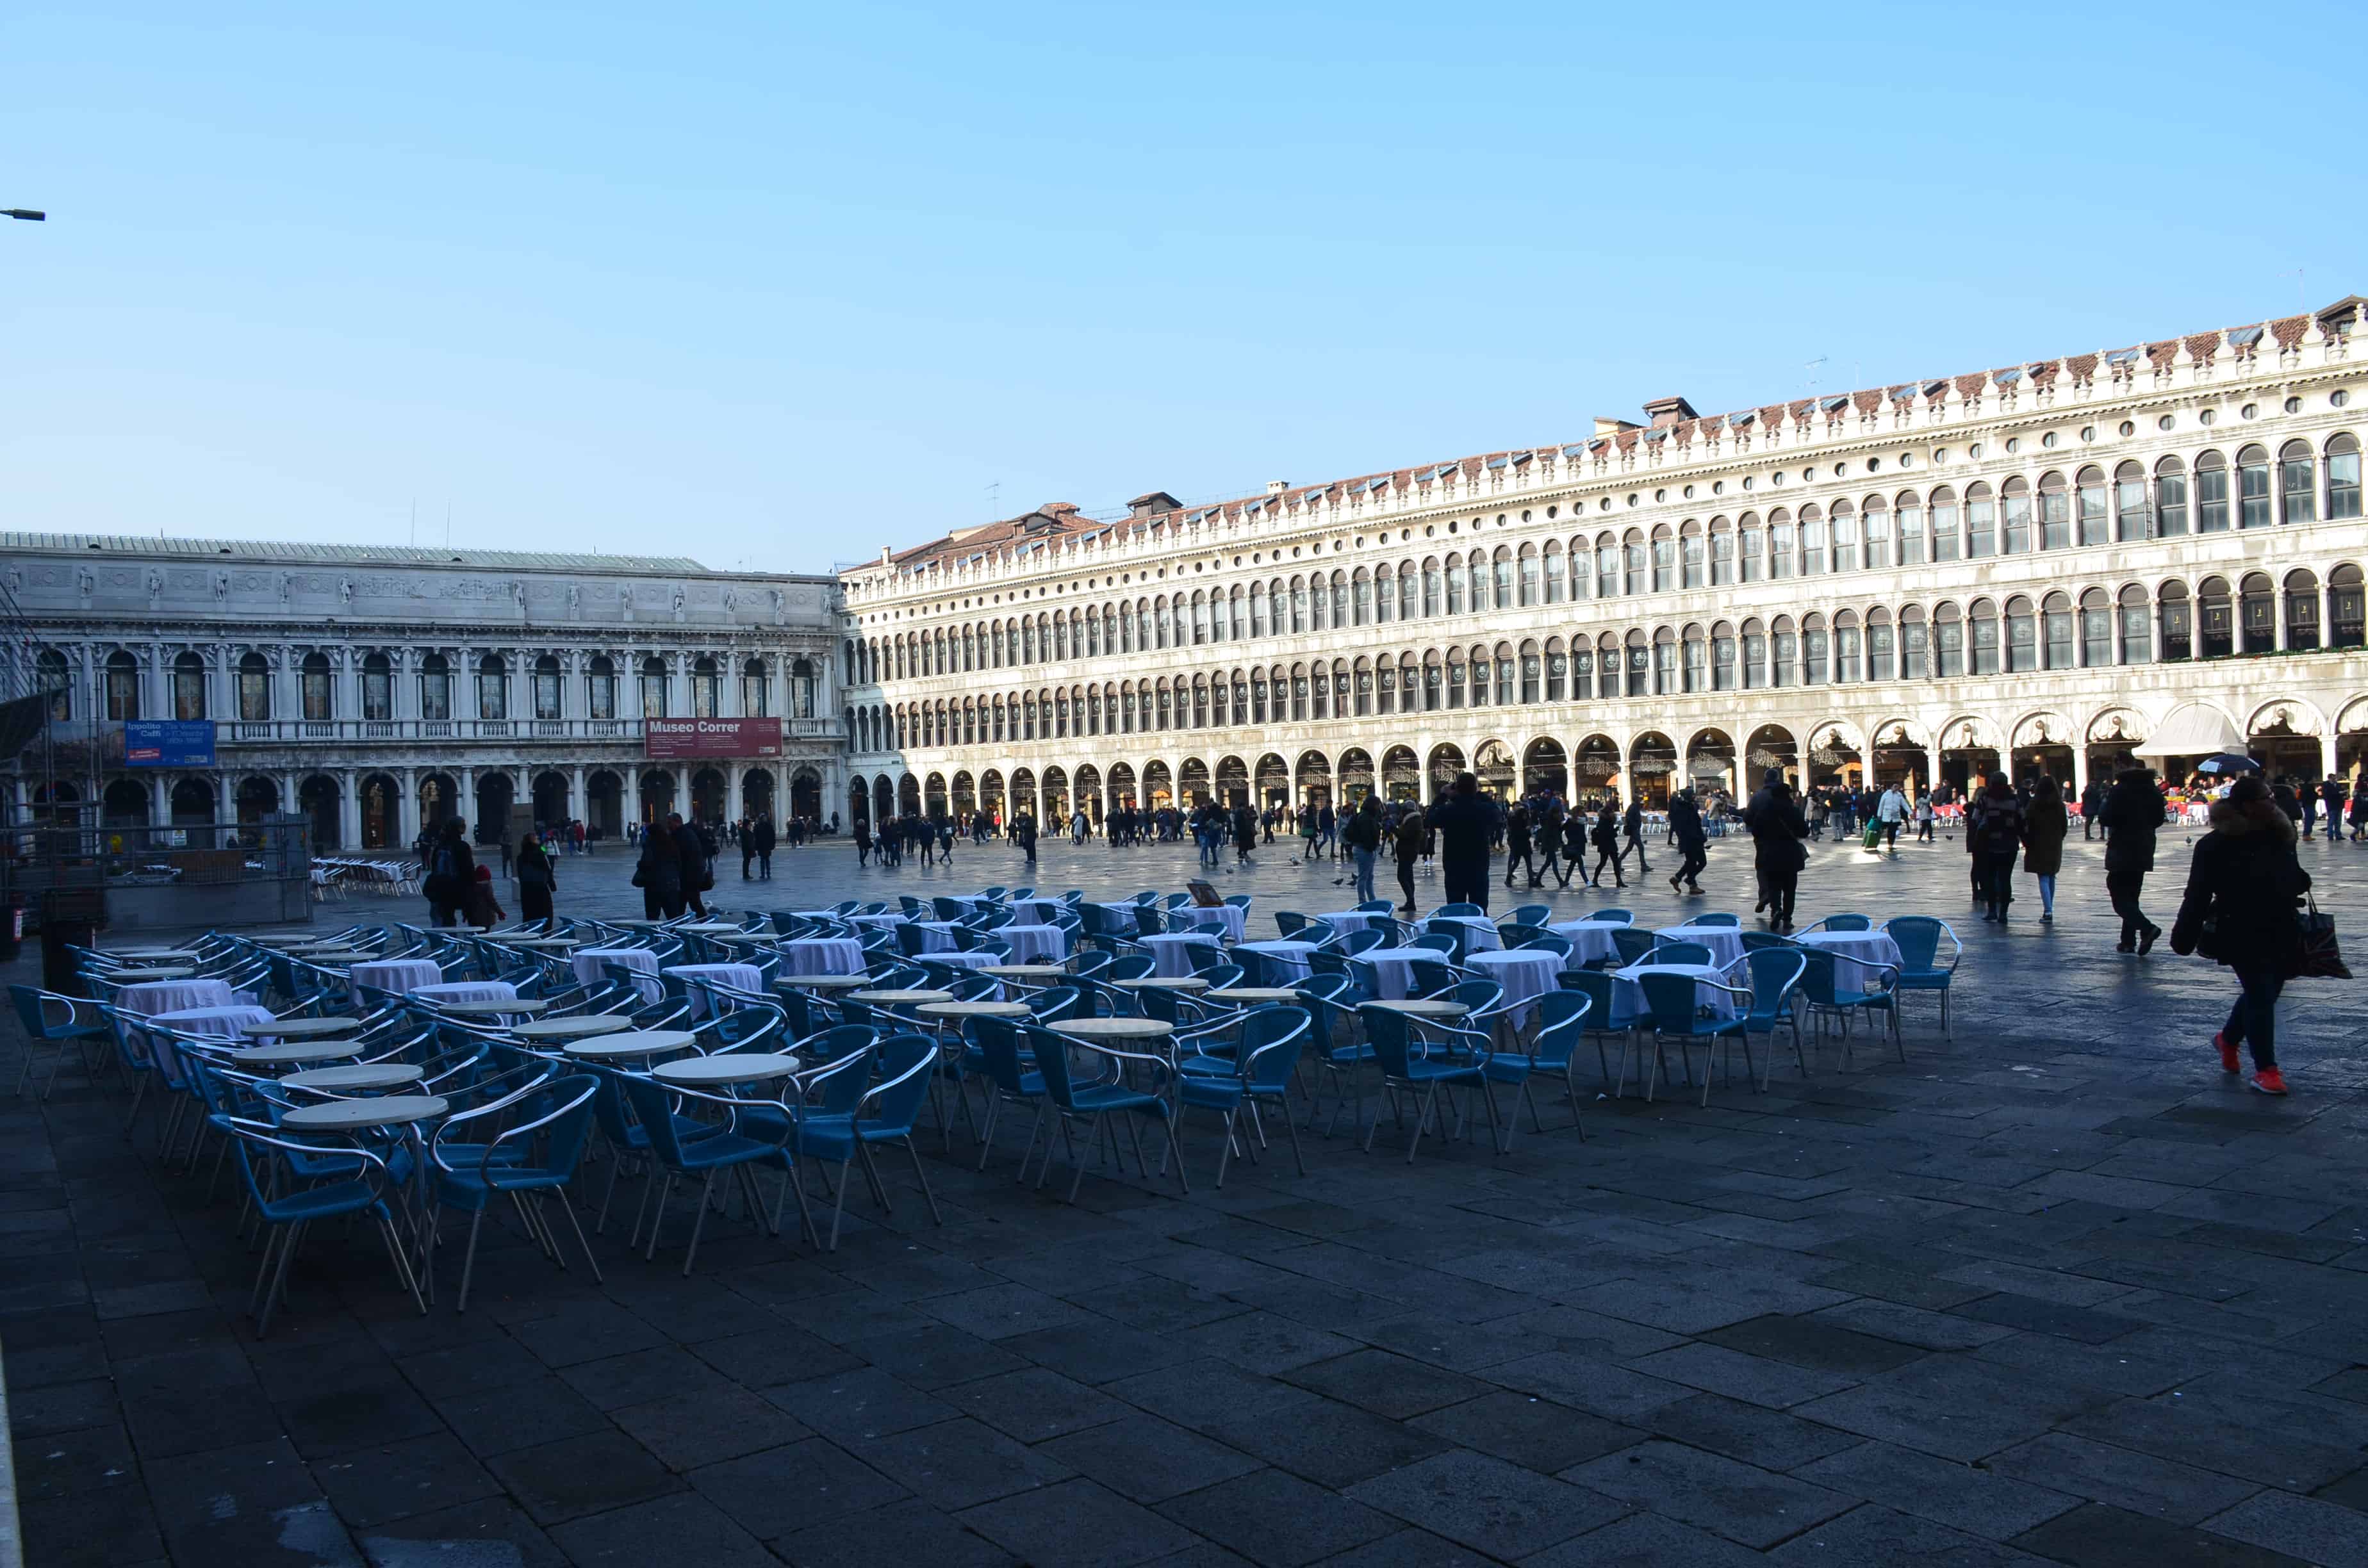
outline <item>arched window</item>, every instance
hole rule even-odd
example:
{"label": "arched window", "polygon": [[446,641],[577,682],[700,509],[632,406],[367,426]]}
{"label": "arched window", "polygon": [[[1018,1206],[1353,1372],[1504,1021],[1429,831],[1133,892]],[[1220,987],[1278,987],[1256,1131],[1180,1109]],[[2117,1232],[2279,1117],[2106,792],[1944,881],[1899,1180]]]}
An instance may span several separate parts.
{"label": "arched window", "polygon": [[2321,644],[2318,590],[2317,576],[2307,569],[2296,569],[2286,575],[2283,585],[2287,649],[2298,651],[2317,650]]}
{"label": "arched window", "polygon": [[1741,625],[1740,653],[1742,665],[1742,685],[1745,689],[1757,689],[1769,684],[1766,670],[1768,652],[1768,638],[1763,625],[1757,618],[1748,619]]}
{"label": "arched window", "polygon": [[2247,529],[2271,526],[2274,520],[2271,500],[2271,479],[2267,448],[2249,444],[2239,451],[2237,462],[2238,477],[2239,528]]}
{"label": "arched window", "polygon": [[2299,440],[2287,442],[2281,451],[2279,460],[2279,486],[2281,497],[2281,521],[2289,524],[2312,522],[2317,519],[2317,494],[2316,467],[2308,443]]}
{"label": "arched window", "polygon": [[1895,538],[1888,500],[1881,495],[1870,495],[1863,502],[1861,524],[1863,539],[1864,563],[1869,570],[1887,570],[1896,558]]}
{"label": "arched window", "polygon": [[556,721],[564,718],[562,678],[559,660],[552,654],[543,654],[537,659],[532,671],[532,698],[534,717],[540,721]]}
{"label": "arched window", "polygon": [[1710,640],[1711,654],[1711,688],[1719,691],[1736,689],[1738,683],[1737,669],[1738,644],[1735,627],[1730,623],[1719,620],[1712,629]]}
{"label": "arched window", "polygon": [[2149,489],[2143,466],[2135,461],[2124,461],[2117,467],[2114,477],[2113,499],[2118,538],[2124,541],[2142,540],[2154,538],[2154,515]]}
{"label": "arched window", "polygon": [[2110,541],[2111,536],[2105,482],[2102,469],[2092,465],[2080,469],[2076,478],[2076,506],[2078,540],[2084,545],[2104,544]]}
{"label": "arched window", "polygon": [[[1655,631],[1652,644],[1652,689],[1657,695],[1673,694],[1679,690],[1679,652],[1675,631],[1667,626]],[[1639,634],[1632,634],[1632,641]]]}
{"label": "arched window", "polygon": [[1397,619],[1403,621],[1417,619],[1419,612],[1423,585],[1415,563],[1409,561],[1400,562],[1397,574],[1398,597]]}
{"label": "arched window", "polygon": [[299,670],[299,691],[301,715],[306,722],[327,722],[335,720],[334,681],[330,661],[324,653],[316,650],[304,656]]}
{"label": "arched window", "polygon": [[1999,674],[2002,668],[2000,619],[1997,604],[1989,598],[1974,600],[1967,615],[1969,666],[1968,673],[1976,676]]}
{"label": "arched window", "polygon": [[2349,433],[2340,433],[2328,439],[2326,448],[2328,519],[2332,520],[2354,519],[2362,516],[2361,451],[2358,437]]}
{"label": "arched window", "polygon": [[2364,595],[2362,567],[2348,563],[2335,567],[2329,575],[2328,594],[2331,647],[2359,648],[2368,640],[2368,595]]}
{"label": "arched window", "polygon": [[2146,589],[2136,585],[2130,585],[2121,590],[2116,607],[2117,623],[2117,648],[2119,662],[2127,665],[2150,663],[2152,656],[2152,641],[2150,608]]}
{"label": "arched window", "polygon": [[2159,592],[2157,621],[2159,635],[2157,656],[2163,662],[2185,661],[2192,656],[2194,645],[2194,607],[2184,584],[2172,580],[2163,585]]}
{"label": "arched window", "polygon": [[1769,522],[1768,575],[1772,580],[1787,579],[1793,574],[1796,532],[1789,509],[1778,508],[1770,513]]}
{"label": "arched window", "polygon": [[1771,623],[1770,642],[1771,684],[1780,688],[1796,684],[1800,678],[1799,661],[1799,635],[1790,616],[1777,616]]}
{"label": "arched window", "polygon": [[1878,607],[1868,611],[1866,633],[1867,679],[1875,682],[1887,682],[1893,679],[1897,669],[1897,635],[1888,609]]}
{"label": "arched window", "polygon": [[1997,503],[1988,482],[1977,482],[1968,487],[1965,503],[1965,523],[1966,554],[1967,558],[1986,558],[1998,554]]}
{"label": "arched window", "polygon": [[1897,633],[1901,679],[1920,681],[1930,677],[1934,671],[1937,648],[1936,628],[1927,625],[1925,612],[1921,606],[1910,605],[1901,608]]}
{"label": "arched window", "polygon": [[1547,640],[1544,654],[1544,700],[1549,703],[1557,703],[1568,700],[1571,657],[1563,639],[1555,636]]}
{"label": "arched window", "polygon": [[2052,670],[2072,668],[2075,664],[2075,630],[2072,602],[2069,596],[2060,591],[2050,591],[2042,599],[2040,627],[2044,666]]}
{"label": "arched window", "polygon": [[1804,618],[1802,632],[1802,681],[1804,685],[1820,686],[1827,683],[1830,673],[1830,635],[1823,616],[1814,612]]}
{"label": "arched window", "polygon": [[2239,596],[2240,627],[2243,652],[2249,654],[2275,652],[2277,645],[2276,608],[2271,581],[2265,574],[2252,573],[2242,579]]}
{"label": "arched window", "polygon": [[2227,530],[2231,525],[2228,477],[2225,457],[2217,450],[2206,450],[2196,458],[2194,467],[2194,482],[2197,533],[2210,533]]}
{"label": "arched window", "polygon": [[2051,550],[2067,549],[2073,541],[2070,497],[2065,477],[2060,472],[2052,471],[2042,476],[2039,495],[2041,548]]}
{"label": "arched window", "polygon": [[1672,591],[1678,586],[1675,538],[1668,525],[1659,525],[1653,529],[1650,538],[1650,568],[1652,591],[1658,593]]}
{"label": "arched window", "polygon": [[481,721],[502,722],[507,719],[506,664],[500,653],[488,653],[482,657],[477,671],[477,716]]}
{"label": "arched window", "polygon": [[1708,531],[1710,563],[1710,582],[1713,586],[1730,585],[1736,581],[1736,533],[1733,524],[1724,517],[1712,518]]}
{"label": "arched window", "polygon": [[384,653],[371,653],[363,658],[361,672],[362,719],[367,722],[387,722],[393,721],[392,663]]}
{"label": "arched window", "polygon": [[1375,623],[1386,623],[1394,619],[1396,608],[1395,599],[1395,576],[1391,567],[1384,565],[1376,569],[1373,575],[1372,595],[1372,619]]}
{"label": "arched window", "polygon": [[1587,700],[1595,695],[1594,668],[1594,651],[1591,643],[1584,637],[1573,638],[1568,654],[1569,691],[1572,699]]}
{"label": "arched window", "polygon": [[1838,573],[1857,571],[1859,562],[1859,543],[1858,522],[1850,504],[1846,501],[1837,501],[1832,506],[1829,525],[1832,570]]}
{"label": "arched window", "polygon": [[[2028,482],[2019,475],[2005,480],[2000,490],[2000,553],[2010,555],[2030,552],[2033,547],[2032,497]],[[2061,486],[2061,476],[2055,476],[2056,485]]]}
{"label": "arched window", "polygon": [[1354,574],[1349,585],[1351,596],[1350,605],[1351,625],[1360,627],[1372,623],[1375,619],[1374,604],[1375,600],[1373,582],[1365,569],[1360,567]]}
{"label": "arched window", "polygon": [[1533,607],[1541,602],[1541,568],[1539,552],[1533,545],[1524,543],[1518,559],[1519,579],[1519,603],[1521,608]]}
{"label": "arched window", "polygon": [[1910,490],[1897,493],[1894,500],[1897,544],[1896,558],[1899,565],[1911,566],[1923,564],[1928,556],[1927,514],[1918,494]]}
{"label": "arched window", "polygon": [[1690,519],[1679,529],[1679,545],[1680,556],[1682,586],[1689,591],[1703,588],[1707,583],[1704,534],[1700,522]]}
{"label": "arched window", "polygon": [[1935,608],[1931,630],[1932,661],[1936,676],[1942,679],[1962,677],[1966,673],[1966,653],[1964,630],[1957,606],[1951,602],[1944,602]]}
{"label": "arched window", "polygon": [[1680,638],[1681,688],[1688,693],[1701,692],[1709,688],[1708,647],[1703,630],[1700,623],[1691,623],[1684,629]]}
{"label": "arched window", "polygon": [[237,692],[238,718],[244,722],[260,722],[271,719],[270,674],[267,658],[259,652],[250,651],[242,656],[237,670]]}
{"label": "arched window", "polygon": [[1269,634],[1270,629],[1269,611],[1269,598],[1264,583],[1253,583],[1249,590],[1251,634],[1254,638],[1264,638]]}
{"label": "arched window", "polygon": [[[715,660],[711,656],[702,655],[694,662],[691,672],[691,718],[698,719],[719,717],[721,712],[721,672]],[[1001,628],[996,630],[999,638]]]}
{"label": "arched window", "polygon": [[1930,538],[1930,558],[1934,562],[1954,562],[1966,552],[1967,536],[1966,509],[1962,507],[1952,487],[1942,486],[1932,492],[1929,504],[1929,523]]}
{"label": "arched window", "polygon": [[1444,575],[1440,562],[1435,558],[1427,558],[1422,564],[1422,614],[1424,618],[1432,618],[1442,614],[1444,607],[1443,589]]}
{"label": "arched window", "polygon": [[2081,593],[2078,616],[2081,665],[2093,667],[2113,664],[2114,618],[2111,600],[2101,588],[2089,588]]}
{"label": "arched window", "polygon": [[2226,656],[2235,652],[2234,597],[2226,579],[2215,575],[2203,578],[2197,588],[2197,636],[2200,656],[2207,659]]}
{"label": "arched window", "polygon": [[1598,535],[1595,543],[1596,597],[1605,599],[1618,597],[1620,590],[1619,572],[1620,559],[1617,539],[1610,533]]}
{"label": "arched window", "polygon": [[195,652],[186,651],[176,656],[173,667],[173,712],[176,720],[200,720],[206,717],[205,669],[203,660]]}
{"label": "arched window", "polygon": [[1565,598],[1565,559],[1560,540],[1548,540],[1542,551],[1543,590],[1543,602],[1550,605],[1563,602]]}
{"label": "arched window", "polygon": [[1799,574],[1804,576],[1821,574],[1827,570],[1828,547],[1827,526],[1821,508],[1813,504],[1801,508],[1798,546]]}
{"label": "arched window", "polygon": [[1835,681],[1843,684],[1856,684],[1861,677],[1861,642],[1856,613],[1843,609],[1835,615],[1833,634]]}
{"label": "arched window", "polygon": [[453,694],[452,675],[448,661],[442,653],[432,652],[423,656],[420,665],[420,718],[427,722],[450,722],[453,717]]}
{"label": "arched window", "polygon": [[1290,629],[1292,633],[1300,633],[1307,630],[1309,609],[1307,589],[1304,578],[1293,577],[1290,584]]}
{"label": "arched window", "polygon": [[1445,612],[1450,615],[1462,614],[1465,602],[1464,595],[1465,587],[1462,556],[1458,552],[1446,558],[1443,568],[1445,583]]}
{"label": "arched window", "polygon": [[1514,565],[1511,552],[1508,547],[1499,546],[1495,550],[1490,565],[1494,606],[1499,609],[1515,608]]}
{"label": "arched window", "polygon": [[1520,653],[1520,700],[1524,704],[1535,704],[1542,699],[1542,660],[1538,644],[1532,640],[1522,644]]}
{"label": "arched window", "polygon": [[668,699],[669,684],[666,664],[660,657],[653,655],[645,658],[642,665],[640,681],[642,710],[644,717],[662,718],[669,716]]}

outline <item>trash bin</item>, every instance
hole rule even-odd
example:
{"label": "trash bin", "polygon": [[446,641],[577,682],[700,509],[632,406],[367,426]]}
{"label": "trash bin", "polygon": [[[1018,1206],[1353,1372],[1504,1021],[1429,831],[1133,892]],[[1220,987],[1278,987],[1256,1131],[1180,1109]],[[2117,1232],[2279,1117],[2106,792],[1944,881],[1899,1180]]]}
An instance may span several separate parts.
{"label": "trash bin", "polygon": [[4,905],[0,905],[0,963],[12,962],[20,955],[26,920],[26,911],[21,900],[12,898]]}
{"label": "trash bin", "polygon": [[104,919],[104,890],[95,888],[51,890],[42,895],[41,920],[43,988],[63,994],[84,995],[71,948],[90,948]]}

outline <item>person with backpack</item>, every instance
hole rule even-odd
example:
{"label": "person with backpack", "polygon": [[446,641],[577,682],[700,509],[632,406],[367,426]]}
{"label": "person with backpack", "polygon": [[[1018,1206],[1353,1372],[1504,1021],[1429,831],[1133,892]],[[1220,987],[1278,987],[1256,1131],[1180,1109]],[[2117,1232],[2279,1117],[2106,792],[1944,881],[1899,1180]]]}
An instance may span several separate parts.
{"label": "person with backpack", "polygon": [[1799,874],[1808,858],[1803,842],[1810,834],[1805,818],[1781,770],[1772,767],[1765,771],[1762,788],[1752,797],[1744,812],[1744,824],[1755,844],[1755,865],[1763,904],[1768,908],[1770,930],[1781,935],[1793,929]]}
{"label": "person with backpack", "polygon": [[1525,806],[1517,801],[1506,815],[1506,834],[1508,866],[1504,885],[1508,889],[1516,887],[1516,870],[1525,870],[1529,877],[1529,886],[1535,889],[1539,884],[1539,873],[1532,863],[1533,843],[1531,816]]}
{"label": "person with backpack", "polygon": [[476,868],[472,852],[467,841],[465,823],[459,819],[446,819],[429,845],[424,862],[427,869],[421,891],[429,903],[431,924],[437,926],[455,926],[461,923],[461,916],[472,900]]}
{"label": "person with backpack", "polygon": [[1992,775],[1978,798],[1979,816],[1969,816],[1969,848],[1975,862],[1975,887],[1985,922],[2004,924],[2011,903],[2014,864],[2023,844],[2026,813],[2021,800],[2003,777]]}
{"label": "person with backpack", "polygon": [[675,918],[684,913],[680,856],[671,834],[664,823],[653,823],[644,826],[638,836],[639,855],[632,883],[643,891],[644,917],[653,920]]}
{"label": "person with backpack", "polygon": [[2299,963],[2302,934],[2298,903],[2312,883],[2295,856],[2295,823],[2278,805],[2258,774],[2239,778],[2209,809],[2210,830],[2195,846],[2184,895],[2169,937],[2173,951],[2183,956],[2199,953],[2234,971],[2240,989],[2225,1025],[2213,1040],[2224,1074],[2240,1073],[2239,1047],[2249,1045],[2255,1070],[2250,1085],[2258,1093],[2283,1096],[2289,1091],[2275,1060],[2275,1007],[2283,986]]}

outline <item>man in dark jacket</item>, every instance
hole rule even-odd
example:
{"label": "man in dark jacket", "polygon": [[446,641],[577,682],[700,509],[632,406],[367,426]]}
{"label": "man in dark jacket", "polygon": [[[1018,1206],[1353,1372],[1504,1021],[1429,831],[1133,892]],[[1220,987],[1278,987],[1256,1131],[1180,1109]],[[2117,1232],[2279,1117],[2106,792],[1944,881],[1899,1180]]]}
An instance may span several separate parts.
{"label": "man in dark jacket", "polygon": [[1756,866],[1769,907],[1770,930],[1781,934],[1793,929],[1798,875],[1807,858],[1801,841],[1808,835],[1807,823],[1781,771],[1770,767],[1744,812],[1744,824],[1754,841]]}
{"label": "man in dark jacket", "polygon": [[1674,891],[1683,882],[1686,891],[1698,895],[1702,892],[1695,879],[1706,864],[1706,838],[1702,815],[1690,789],[1680,790],[1671,798],[1668,813],[1670,839],[1682,859],[1669,881]]}
{"label": "man in dark jacket", "polygon": [[2288,1092],[2274,1057],[2275,1005],[2298,954],[2300,936],[2297,902],[2312,884],[2295,857],[2295,824],[2256,775],[2239,778],[2210,809],[2211,830],[2195,846],[2188,882],[2169,942],[2181,956],[2199,951],[2235,971],[2241,990],[2223,1028],[2214,1039],[2224,1073],[2239,1072],[2238,1046],[2249,1043],[2256,1071],[2250,1085],[2258,1092],[2281,1096]]}
{"label": "man in dark jacket", "polygon": [[684,912],[680,857],[676,842],[664,823],[653,823],[643,829],[639,841],[639,857],[633,879],[643,893],[644,917],[653,920],[676,917]]}
{"label": "man in dark jacket", "polygon": [[669,914],[680,914],[684,907],[704,918],[709,913],[700,895],[712,883],[709,873],[713,853],[705,845],[703,834],[697,825],[688,824],[677,814],[669,813],[666,824],[677,850],[681,901]]}
{"label": "man in dark jacket", "polygon": [[2151,769],[2135,767],[2120,771],[2104,801],[2099,819],[2108,835],[2105,857],[2107,892],[2123,925],[2116,951],[2146,954],[2161,934],[2161,929],[2146,917],[2138,903],[2146,876],[2153,868],[2157,834],[2168,815]]}
{"label": "man in dark jacket", "polygon": [[1439,833],[1445,903],[1471,903],[1486,912],[1489,894],[1489,848],[1496,831],[1496,813],[1489,801],[1479,794],[1475,774],[1465,772],[1458,775],[1451,795],[1434,805],[1428,815],[1429,824]]}
{"label": "man in dark jacket", "polygon": [[2109,792],[2109,785],[2102,778],[2092,776],[2079,801],[2085,840],[2091,838],[2100,824],[2099,820]]}
{"label": "man in dark jacket", "polygon": [[770,858],[777,845],[776,830],[768,815],[757,819],[751,831],[760,880],[770,880]]}
{"label": "man in dark jacket", "polygon": [[1623,832],[1622,859],[1628,849],[1633,849],[1637,858],[1640,873],[1649,872],[1643,839],[1645,822],[1645,810],[1640,795],[1631,799],[1622,819]]}

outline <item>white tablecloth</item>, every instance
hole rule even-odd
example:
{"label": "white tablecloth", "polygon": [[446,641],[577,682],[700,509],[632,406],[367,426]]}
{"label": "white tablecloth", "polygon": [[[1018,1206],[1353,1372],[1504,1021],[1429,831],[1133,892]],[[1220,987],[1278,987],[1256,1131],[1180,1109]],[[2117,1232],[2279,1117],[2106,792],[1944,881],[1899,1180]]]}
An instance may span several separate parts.
{"label": "white tablecloth", "polygon": [[1099,905],[1106,916],[1106,923],[1112,935],[1132,939],[1139,928],[1136,915],[1137,906],[1130,903],[1106,903]]}
{"label": "white tablecloth", "polygon": [[[764,976],[755,965],[736,962],[720,962],[668,966],[665,972],[689,978],[704,978],[745,992],[762,993]],[[701,988],[689,985],[691,1017],[698,1018],[705,1016],[708,997]]]}
{"label": "white tablecloth", "polygon": [[199,1007],[150,1015],[150,1021],[183,1033],[233,1039],[242,1038],[238,1026],[270,1024],[275,1016],[260,1006],[234,1005]]}
{"label": "white tablecloth", "polygon": [[662,1000],[663,991],[657,979],[658,968],[656,956],[651,949],[636,948],[592,948],[575,949],[571,956],[572,966],[579,981],[591,986],[605,983],[608,978],[603,965],[615,964],[635,971],[635,983],[644,1002],[653,1003]]}
{"label": "white tablecloth", "polygon": [[1624,924],[1581,919],[1553,924],[1546,928],[1571,940],[1572,946],[1568,967],[1581,968],[1597,961],[1618,959],[1619,954],[1611,934],[1625,927]]}
{"label": "white tablecloth", "polygon": [[365,985],[397,994],[406,993],[418,986],[435,983],[441,980],[441,969],[433,960],[420,959],[401,959],[355,963],[348,971],[349,987],[355,999],[359,1000],[359,988]]}
{"label": "white tablecloth", "polygon": [[1400,1000],[1406,998],[1410,992],[1411,966],[1416,960],[1428,960],[1443,963],[1451,961],[1449,955],[1429,949],[1391,948],[1370,949],[1350,959],[1351,967],[1360,960],[1371,963],[1381,999]]}
{"label": "white tablecloth", "polygon": [[[1683,974],[1713,985],[1734,983],[1735,976],[1725,975],[1714,966],[1639,964],[1613,971],[1610,1026],[1622,1029],[1641,1020],[1649,1023],[1650,1014],[1637,976],[1645,972]],[[1721,991],[1706,989],[1697,983],[1696,1007],[1708,1008],[1713,1016],[1722,1020],[1731,1020],[1744,1010],[1742,1000]]]}
{"label": "white tablecloth", "polygon": [[1155,976],[1174,978],[1193,974],[1192,949],[1196,947],[1218,948],[1221,944],[1216,935],[1211,932],[1192,931],[1150,935],[1141,938],[1141,943],[1155,960]]}
{"label": "white tablecloth", "polygon": [[976,949],[933,952],[926,955],[928,962],[965,970],[974,970],[1019,961],[990,951]]}
{"label": "white tablecloth", "polygon": [[210,977],[144,982],[126,985],[118,992],[114,1004],[121,1011],[138,1014],[157,1014],[196,1008],[229,1006],[239,1001],[226,982]]}
{"label": "white tablecloth", "polygon": [[1733,926],[1702,926],[1688,925],[1657,929],[1654,934],[1661,941],[1696,943],[1709,948],[1714,964],[1723,968],[1738,960],[1744,951],[1741,928]]}
{"label": "white tablecloth", "polygon": [[1800,945],[1835,953],[1835,988],[1838,993],[1862,993],[1874,991],[1887,977],[1873,965],[1903,965],[1904,958],[1895,940],[1886,933],[1877,930],[1857,931],[1817,930],[1798,934],[1794,938]]}
{"label": "white tablecloth", "polygon": [[906,916],[899,914],[853,915],[844,916],[807,916],[814,917],[843,919],[846,923],[862,930],[882,930],[891,929],[905,922]]}
{"label": "white tablecloth", "polygon": [[1323,913],[1315,917],[1343,935],[1384,925],[1392,919],[1390,915],[1371,912],[1350,910]]}
{"label": "white tablecloth", "polygon": [[1059,900],[1042,897],[1011,901],[1009,904],[1017,921],[1030,924],[1049,925],[1063,912],[1064,907]]}
{"label": "white tablecloth", "polygon": [[1069,958],[1067,933],[1057,926],[1012,925],[999,928],[991,934],[1007,941],[1011,949],[1012,961],[1023,963],[1058,963]]}
{"label": "white tablecloth", "polygon": [[1307,977],[1312,972],[1307,955],[1315,950],[1315,944],[1304,941],[1283,940],[1238,943],[1236,950],[1254,951],[1269,956],[1269,969],[1277,974],[1280,983],[1284,983]]}
{"label": "white tablecloth", "polygon": [[791,975],[848,974],[864,972],[865,965],[860,943],[850,937],[786,938],[777,945],[782,959],[779,972]]}
{"label": "white tablecloth", "polygon": [[1246,935],[1247,910],[1239,906],[1224,905],[1203,907],[1190,905],[1168,913],[1167,923],[1170,930],[1205,930],[1219,934],[1229,943],[1241,941]]}
{"label": "white tablecloth", "polygon": [[1501,985],[1507,1001],[1514,1005],[1505,1016],[1516,1028],[1526,1025],[1536,1011],[1535,997],[1558,988],[1561,955],[1543,950],[1501,950],[1470,954],[1466,966]]}
{"label": "white tablecloth", "polygon": [[1466,951],[1474,952],[1500,949],[1502,945],[1496,926],[1486,917],[1463,915],[1440,915],[1432,917],[1424,924],[1427,930],[1441,930],[1452,926],[1462,926],[1467,935]]}
{"label": "white tablecloth", "polygon": [[919,939],[919,950],[926,953],[955,949],[954,923],[930,920],[911,923],[923,933]]}
{"label": "white tablecloth", "polygon": [[518,999],[515,986],[508,982],[492,981],[471,981],[467,982],[445,982],[416,987],[407,994],[426,1001],[450,1002],[512,1001]]}

